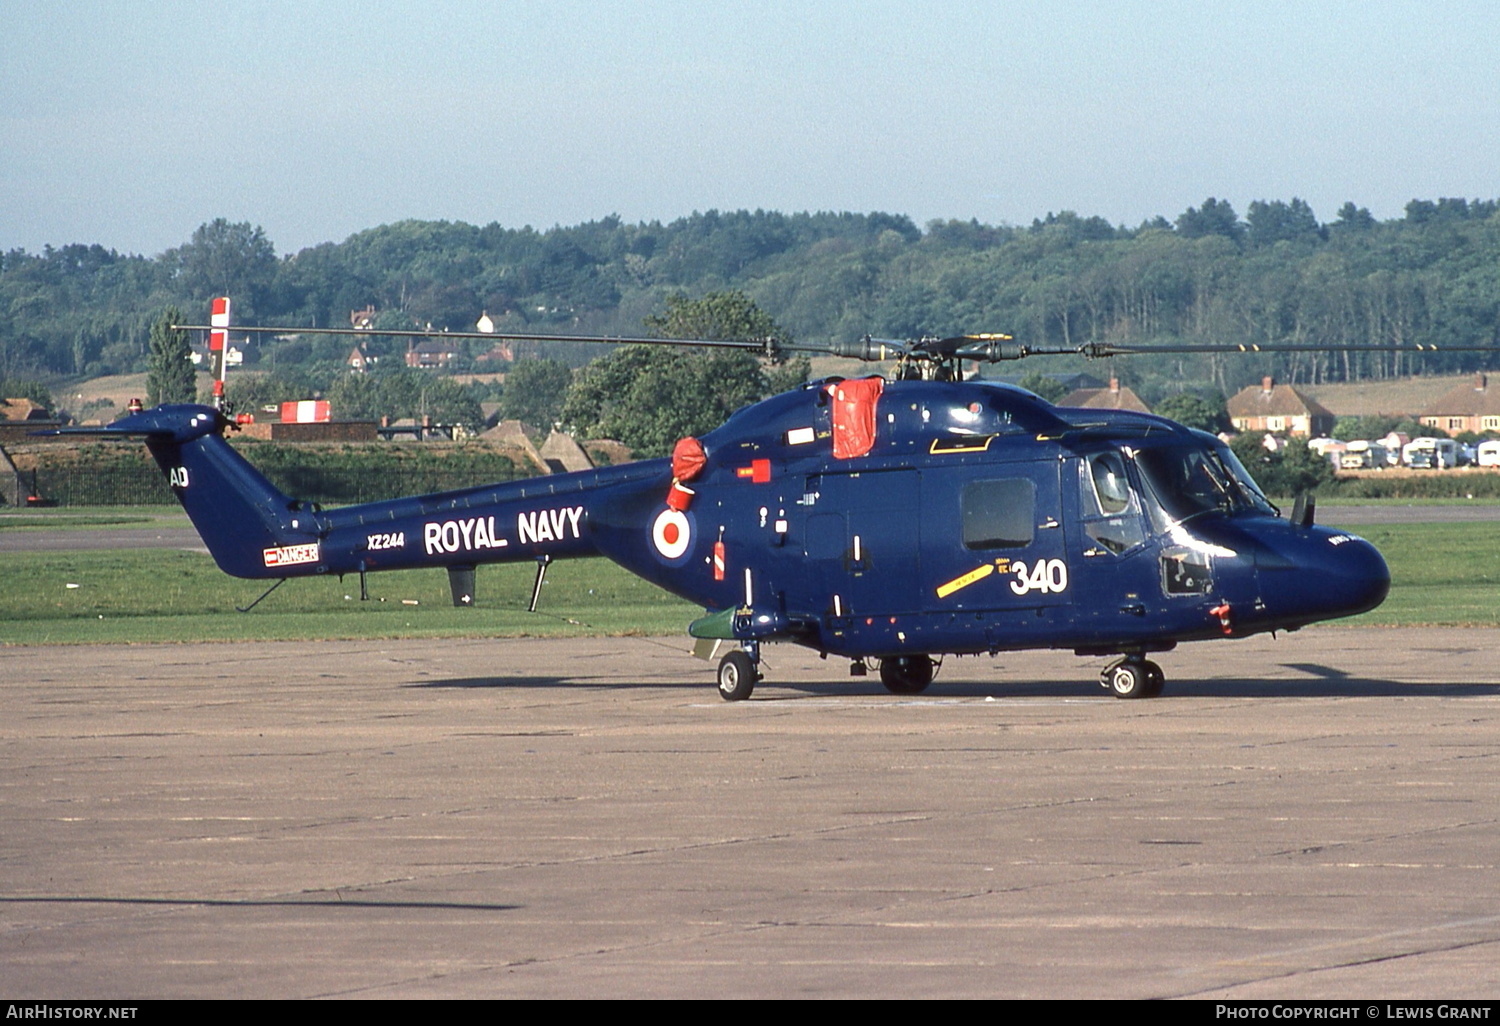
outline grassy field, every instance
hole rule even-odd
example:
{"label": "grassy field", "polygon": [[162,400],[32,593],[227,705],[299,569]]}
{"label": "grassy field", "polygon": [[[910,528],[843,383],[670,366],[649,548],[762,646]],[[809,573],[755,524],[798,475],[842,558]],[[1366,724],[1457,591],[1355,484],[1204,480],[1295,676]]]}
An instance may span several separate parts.
{"label": "grassy field", "polygon": [[290,579],[248,614],[235,611],[253,602],[268,585],[225,576],[207,556],[170,550],[115,550],[98,552],[0,553],[0,644],[367,638],[679,634],[702,611],[600,559],[561,561],[549,568],[538,613],[526,612],[534,576],[534,563],[480,567],[477,579],[477,608],[453,608],[445,570],[435,569],[368,575],[370,601],[360,601],[358,577]]}
{"label": "grassy field", "polygon": [[109,526],[132,527],[148,527],[169,522],[179,526],[190,526],[180,508],[173,506],[97,506],[50,509],[7,509],[0,513],[0,533],[31,530],[64,531]]}
{"label": "grassy field", "polygon": [[1371,541],[1384,554],[1392,573],[1392,589],[1385,603],[1373,612],[1342,622],[1352,625],[1423,625],[1500,626],[1500,523],[1456,523],[1446,524],[1365,525],[1352,532]]}
{"label": "grassy field", "polygon": [[[120,550],[98,552],[0,553],[0,644],[215,640],[679,634],[701,611],[601,559],[558,562],[550,568],[538,614],[526,613],[534,571],[532,563],[479,568],[477,608],[455,609],[451,604],[445,572],[439,569],[369,575],[370,601],[360,601],[357,577],[290,580],[249,613],[237,613],[235,606],[248,606],[267,586],[222,575],[206,556],[170,550]],[[1358,532],[1381,548],[1392,568],[1393,590],[1381,609],[1343,623],[1363,625],[1455,625],[1500,626],[1500,523],[1369,526]],[[120,523],[115,511],[74,514],[78,523]]]}

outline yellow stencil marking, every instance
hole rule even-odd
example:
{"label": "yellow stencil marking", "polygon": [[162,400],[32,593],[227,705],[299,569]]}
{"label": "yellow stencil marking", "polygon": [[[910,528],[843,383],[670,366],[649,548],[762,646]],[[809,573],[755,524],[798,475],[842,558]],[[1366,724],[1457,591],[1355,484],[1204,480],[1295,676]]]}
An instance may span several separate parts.
{"label": "yellow stencil marking", "polygon": [[981,452],[986,451],[996,436],[992,435],[978,437],[940,438],[932,440],[929,450],[930,455]]}
{"label": "yellow stencil marking", "polygon": [[936,590],[937,597],[944,598],[990,575],[996,570],[992,564],[985,564],[940,586]]}

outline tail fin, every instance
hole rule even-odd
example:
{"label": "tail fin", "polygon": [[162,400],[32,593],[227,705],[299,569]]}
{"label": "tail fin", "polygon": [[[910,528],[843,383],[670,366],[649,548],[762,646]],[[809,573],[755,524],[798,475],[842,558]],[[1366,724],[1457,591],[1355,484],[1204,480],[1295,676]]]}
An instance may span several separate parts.
{"label": "tail fin", "polygon": [[219,411],[199,404],[164,405],[127,416],[105,427],[61,429],[58,434],[142,437],[220,569],[243,578],[271,578],[316,572],[321,560],[319,540],[325,529],[314,509],[283,494],[226,442],[222,433],[231,422]]}

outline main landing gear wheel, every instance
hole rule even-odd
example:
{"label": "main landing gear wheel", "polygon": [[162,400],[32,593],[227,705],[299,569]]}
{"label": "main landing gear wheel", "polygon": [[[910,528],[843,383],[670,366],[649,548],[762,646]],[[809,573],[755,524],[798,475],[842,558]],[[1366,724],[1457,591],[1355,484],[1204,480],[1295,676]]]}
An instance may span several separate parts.
{"label": "main landing gear wheel", "polygon": [[1123,699],[1152,698],[1160,695],[1164,687],[1164,674],[1158,665],[1148,660],[1126,658],[1109,665],[1101,674],[1100,681],[1115,697]]}
{"label": "main landing gear wheel", "polygon": [[1147,689],[1143,697],[1150,698],[1159,697],[1164,689],[1164,673],[1157,664],[1148,660],[1143,664],[1147,672]]}
{"label": "main landing gear wheel", "polygon": [[760,676],[752,659],[744,651],[736,650],[726,654],[720,662],[717,675],[718,687],[721,698],[727,701],[741,701],[749,698]]}
{"label": "main landing gear wheel", "polygon": [[934,674],[934,663],[929,656],[922,654],[913,656],[890,657],[882,660],[879,673],[883,684],[890,692],[900,695],[913,695],[923,693],[931,682]]}

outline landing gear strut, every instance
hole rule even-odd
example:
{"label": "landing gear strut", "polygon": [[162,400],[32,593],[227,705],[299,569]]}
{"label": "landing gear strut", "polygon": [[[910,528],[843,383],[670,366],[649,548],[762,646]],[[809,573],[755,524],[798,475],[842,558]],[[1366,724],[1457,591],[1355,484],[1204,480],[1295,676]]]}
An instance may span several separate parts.
{"label": "landing gear strut", "polygon": [[1100,684],[1120,699],[1153,698],[1160,695],[1164,686],[1164,674],[1157,664],[1137,654],[1124,656],[1108,665],[1100,675]]}
{"label": "landing gear strut", "polygon": [[726,654],[720,662],[717,674],[718,689],[721,697],[726,701],[740,701],[748,699],[752,693],[755,685],[761,678],[758,668],[759,657],[758,646],[754,646],[750,651],[734,650]]}
{"label": "landing gear strut", "polygon": [[880,675],[883,684],[890,692],[900,695],[913,695],[922,693],[930,684],[934,675],[934,662],[927,654],[909,656],[889,657],[881,660]]}

